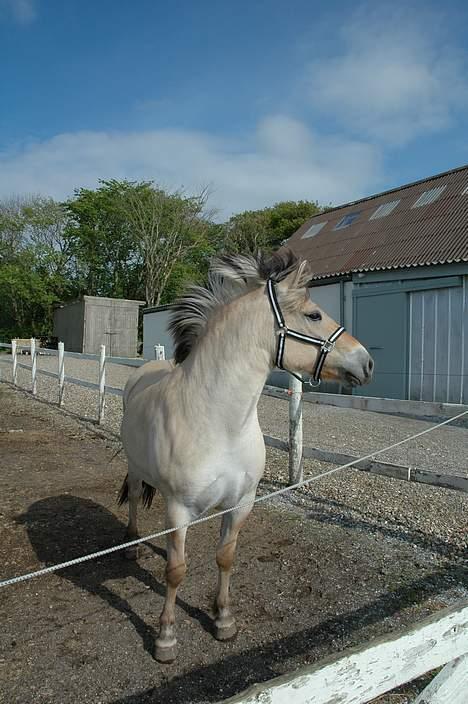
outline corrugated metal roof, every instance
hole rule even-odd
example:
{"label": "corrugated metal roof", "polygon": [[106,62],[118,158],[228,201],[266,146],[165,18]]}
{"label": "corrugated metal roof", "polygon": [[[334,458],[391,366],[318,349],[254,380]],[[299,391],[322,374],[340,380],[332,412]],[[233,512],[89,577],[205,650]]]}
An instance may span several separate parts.
{"label": "corrugated metal roof", "polygon": [[[447,263],[468,261],[468,165],[454,170],[364,199],[335,208],[310,219],[287,241],[286,246],[309,261],[315,279],[359,272]],[[426,205],[412,207],[425,191],[445,186],[436,199]],[[384,217],[370,218],[379,207],[397,199],[401,201]],[[359,216],[349,226],[334,229],[345,217],[359,211]],[[327,222],[313,238],[302,238],[313,225]]]}

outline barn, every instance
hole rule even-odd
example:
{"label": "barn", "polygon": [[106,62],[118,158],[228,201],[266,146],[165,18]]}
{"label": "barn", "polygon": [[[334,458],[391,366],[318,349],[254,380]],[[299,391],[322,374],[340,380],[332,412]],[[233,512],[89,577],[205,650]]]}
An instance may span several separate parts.
{"label": "barn", "polygon": [[468,166],[456,169],[323,212],[309,219],[286,243],[293,251],[309,261],[312,270],[311,297],[366,345],[376,361],[373,384],[352,393],[380,397],[468,404]]}
{"label": "barn", "polygon": [[98,353],[101,345],[105,344],[108,356],[136,357],[137,353],[138,321],[139,307],[144,305],[144,301],[89,296],[85,295],[79,300],[66,303],[54,310],[54,336],[63,342],[67,351],[94,354]]}

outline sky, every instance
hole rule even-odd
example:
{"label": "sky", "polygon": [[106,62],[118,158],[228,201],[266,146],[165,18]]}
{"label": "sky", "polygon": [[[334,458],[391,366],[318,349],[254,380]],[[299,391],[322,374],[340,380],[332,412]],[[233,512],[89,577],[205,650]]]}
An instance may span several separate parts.
{"label": "sky", "polygon": [[208,186],[211,205],[222,219],[242,210],[266,207],[279,201],[309,199],[324,205],[344,203],[468,163],[468,4],[462,0],[364,3],[333,0],[238,0],[234,3],[217,0],[98,0],[0,0],[0,197],[18,194],[40,194],[64,200],[80,187],[95,187],[102,178],[151,179],[169,190],[182,188],[192,194]]}

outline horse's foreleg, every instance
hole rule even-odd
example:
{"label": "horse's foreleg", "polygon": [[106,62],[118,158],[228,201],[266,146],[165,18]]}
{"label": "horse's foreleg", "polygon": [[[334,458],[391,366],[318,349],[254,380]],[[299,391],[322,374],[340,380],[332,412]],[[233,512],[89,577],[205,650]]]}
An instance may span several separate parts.
{"label": "horse's foreleg", "polygon": [[[128,480],[128,491],[129,513],[129,519],[126,533],[126,537],[131,540],[139,537],[137,525],[137,511],[142,489],[142,481],[133,477],[129,472]],[[138,545],[126,547],[124,554],[127,559],[137,559],[140,552],[140,546]]]}
{"label": "horse's foreleg", "polygon": [[215,603],[215,637],[219,640],[227,640],[235,636],[237,631],[236,623],[229,606],[229,588],[231,572],[234,559],[238,535],[240,530],[251,510],[251,506],[226,514],[222,517],[221,533],[216,555],[216,559],[219,570],[218,577],[218,588]]}
{"label": "horse's foreleg", "polygon": [[[175,617],[175,606],[177,590],[186,575],[185,546],[186,528],[182,528],[167,535],[166,594],[164,606],[160,618],[160,632],[156,642],[155,657],[159,662],[168,663],[173,661],[176,656]],[[167,527],[172,527],[188,521],[188,517],[181,512],[168,510],[168,516]]]}

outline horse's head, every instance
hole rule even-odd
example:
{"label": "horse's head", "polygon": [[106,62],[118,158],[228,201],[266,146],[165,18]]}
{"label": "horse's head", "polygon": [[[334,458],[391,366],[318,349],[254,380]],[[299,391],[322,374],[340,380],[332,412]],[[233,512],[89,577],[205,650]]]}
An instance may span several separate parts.
{"label": "horse's head", "polygon": [[362,385],[371,382],[374,363],[372,358],[363,345],[348,333],[316,304],[310,298],[307,283],[310,278],[307,262],[302,262],[281,281],[267,283],[267,293],[275,321],[275,326],[278,337],[274,363],[285,369],[310,374],[318,383],[319,379],[335,381],[352,386]]}

